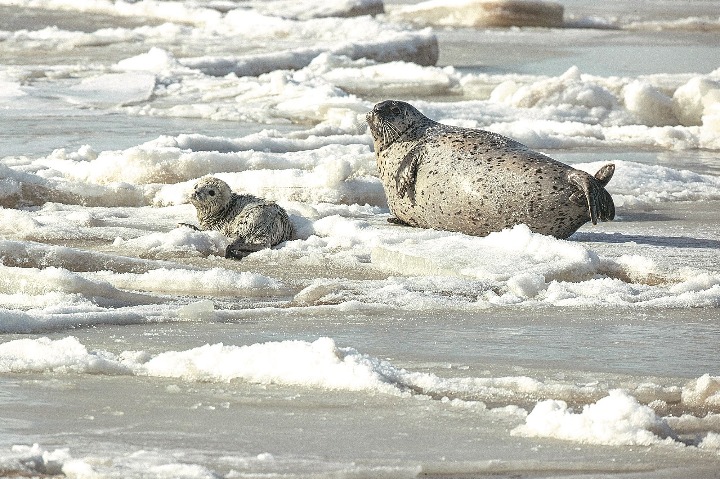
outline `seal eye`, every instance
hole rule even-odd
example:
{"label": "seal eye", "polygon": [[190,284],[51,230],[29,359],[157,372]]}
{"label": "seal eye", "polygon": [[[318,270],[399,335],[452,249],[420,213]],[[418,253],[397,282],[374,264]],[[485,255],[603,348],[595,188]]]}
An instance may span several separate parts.
{"label": "seal eye", "polygon": [[396,115],[400,115],[401,111],[399,107],[395,106],[392,106],[390,110],[392,114]]}
{"label": "seal eye", "polygon": [[209,190],[208,193],[209,196],[215,196],[215,191],[213,190]]}

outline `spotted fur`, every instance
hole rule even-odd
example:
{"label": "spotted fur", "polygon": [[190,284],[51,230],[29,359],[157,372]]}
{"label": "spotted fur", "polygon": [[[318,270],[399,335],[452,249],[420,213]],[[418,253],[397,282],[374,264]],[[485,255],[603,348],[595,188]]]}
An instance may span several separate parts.
{"label": "spotted fur", "polygon": [[241,258],[261,249],[268,248],[293,238],[294,228],[285,210],[275,203],[247,194],[234,194],[226,182],[214,177],[204,177],[197,182],[190,196],[191,203],[195,206],[201,230],[216,230],[235,240],[226,250],[226,257]]}
{"label": "spotted fur", "polygon": [[530,149],[515,140],[487,131],[449,126],[430,120],[408,103],[391,100],[378,103],[366,117],[374,142],[378,167],[391,211],[396,218],[391,221],[421,227],[455,231],[480,236],[522,223],[526,224],[534,231],[565,239],[587,222],[608,221],[614,219],[615,209],[612,198],[605,188],[614,171],[612,163],[604,166],[594,177]]}

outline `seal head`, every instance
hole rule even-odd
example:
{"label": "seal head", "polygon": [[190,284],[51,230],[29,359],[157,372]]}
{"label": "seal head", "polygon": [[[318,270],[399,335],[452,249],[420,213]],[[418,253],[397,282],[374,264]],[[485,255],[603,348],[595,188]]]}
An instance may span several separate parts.
{"label": "seal head", "polygon": [[376,104],[372,111],[366,113],[366,119],[372,134],[374,141],[375,152],[383,151],[406,133],[424,124],[430,125],[434,122],[426,117],[410,104],[404,102],[393,100],[388,100]]}
{"label": "seal head", "polygon": [[232,199],[232,190],[226,182],[214,177],[204,177],[197,182],[189,198],[191,203],[195,206],[199,217],[208,220],[215,218],[220,219],[224,217],[227,210]]}

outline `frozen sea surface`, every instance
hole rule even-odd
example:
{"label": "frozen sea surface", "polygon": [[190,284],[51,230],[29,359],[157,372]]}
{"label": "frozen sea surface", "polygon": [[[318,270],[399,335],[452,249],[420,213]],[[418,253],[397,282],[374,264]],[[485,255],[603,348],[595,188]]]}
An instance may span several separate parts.
{"label": "frozen sea surface", "polygon": [[[458,0],[422,2],[255,2],[209,1],[0,0],[0,476],[97,478],[558,477],[716,478],[720,469],[720,68],[717,58],[720,2],[611,2],[563,1],[564,23],[552,28],[467,26],[477,2]],[[438,122],[497,131],[590,173],[612,160],[617,170],[608,187],[618,209],[615,221],[582,228],[566,241],[545,237],[520,226],[482,238],[392,225],[363,116],[377,100],[406,99]],[[298,238],[235,262],[222,257],[229,238],[176,226],[196,219],[187,197],[198,177],[219,175],[236,190],[265,196],[288,209]]]}

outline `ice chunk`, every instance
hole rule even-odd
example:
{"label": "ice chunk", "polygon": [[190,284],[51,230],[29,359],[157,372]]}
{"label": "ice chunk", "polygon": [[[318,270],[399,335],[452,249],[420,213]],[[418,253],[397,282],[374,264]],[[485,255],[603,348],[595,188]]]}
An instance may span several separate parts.
{"label": "ice chunk", "polygon": [[547,27],[559,27],[563,25],[564,8],[561,4],[556,2],[525,0],[432,0],[395,9],[390,12],[392,16],[417,23],[429,25],[464,27],[499,27],[522,26]]}
{"label": "ice chunk", "polygon": [[18,82],[9,80],[4,80],[0,72],[0,98],[5,100],[14,99],[18,97],[26,96],[28,94],[22,89],[22,85]]}
{"label": "ice chunk", "polygon": [[649,84],[641,81],[634,81],[625,87],[624,92],[624,101],[627,108],[636,115],[641,123],[645,125],[654,126],[674,125],[678,123],[673,110],[673,102],[671,98]]}
{"label": "ice chunk", "polygon": [[720,451],[720,433],[708,432],[700,443],[698,447],[703,449],[716,450]]}
{"label": "ice chunk", "polygon": [[589,278],[596,273],[599,258],[581,245],[534,233],[526,225],[518,225],[513,228],[493,233],[483,238],[454,234],[426,240],[415,244],[409,242],[389,245],[379,245],[372,250],[372,262],[378,267],[406,274],[431,275],[443,274],[456,276],[506,281],[514,277],[513,287],[523,295],[539,290],[545,282],[556,280],[576,281]]}
{"label": "ice chunk", "polygon": [[416,32],[388,32],[384,34],[385,39],[373,41],[370,40],[347,42],[325,47],[313,47],[232,57],[218,57],[208,56],[184,58],[180,62],[184,67],[200,70],[207,75],[224,76],[233,73],[239,77],[258,76],[278,70],[298,70],[307,66],[319,55],[329,54],[357,59],[363,58],[381,62],[403,61],[428,66],[437,64],[439,54],[437,40],[434,34],[428,30]]}
{"label": "ice chunk", "polygon": [[187,351],[161,353],[146,363],[142,369],[150,376],[175,377],[196,380],[206,380],[227,381],[238,378],[255,382],[289,384],[350,390],[378,390],[397,394],[397,390],[389,384],[376,363],[375,359],[359,355],[356,351],[337,348],[334,341],[329,338],[321,338],[313,342],[297,341],[272,342],[238,347],[219,344],[207,345]]}
{"label": "ice chunk", "polygon": [[214,306],[214,302],[211,300],[204,300],[195,302],[182,307],[178,310],[178,316],[183,319],[194,321],[209,321],[215,319]]}
{"label": "ice chunk", "polygon": [[650,407],[642,405],[634,398],[623,390],[612,390],[609,395],[593,404],[584,406],[582,412],[574,412],[564,401],[548,400],[539,402],[527,417],[525,424],[514,429],[511,434],[532,437],[548,437],[590,444],[615,445],[649,445],[664,442],[655,432],[664,435],[670,434],[669,428],[663,420],[657,417],[655,413]]}
{"label": "ice chunk", "polygon": [[130,372],[128,368],[122,365],[113,357],[106,357],[101,353],[91,352],[74,337],[70,336],[63,339],[53,340],[48,338],[30,339],[21,339],[0,344],[0,371],[4,372],[25,371],[43,372],[47,371],[99,373],[110,374],[126,374]]}
{"label": "ice chunk", "polygon": [[176,228],[166,232],[158,232],[127,240],[117,239],[114,244],[122,251],[126,251],[141,255],[146,258],[155,257],[161,258],[195,256],[224,255],[225,249],[230,242],[230,240],[217,231],[195,231],[189,228]]}
{"label": "ice chunk", "polygon": [[154,91],[156,79],[154,74],[139,72],[131,73],[114,73],[95,76],[83,79],[79,84],[71,87],[68,93],[64,95],[68,100],[79,104],[105,108],[109,107],[129,105],[139,103],[149,99]]}
{"label": "ice chunk", "polygon": [[178,62],[173,54],[163,49],[157,47],[153,47],[146,53],[119,61],[116,66],[117,70],[133,72],[145,72],[162,73],[184,68]]}
{"label": "ice chunk", "polygon": [[383,0],[277,0],[269,2],[263,0],[244,2],[255,10],[267,15],[281,16],[285,18],[302,19],[329,17],[349,17],[365,15],[376,15],[384,12]]}
{"label": "ice chunk", "polygon": [[[0,256],[4,266],[43,269],[51,266],[75,272],[100,271],[112,271],[120,273],[129,272],[139,273],[154,269],[168,267],[170,263],[123,256],[115,254],[87,251],[80,249],[36,243],[29,241],[22,241],[0,240]],[[18,220],[28,220],[17,215],[7,215],[0,218],[18,218]],[[174,267],[193,269],[189,266],[180,266],[173,263]]]}
{"label": "ice chunk", "polygon": [[685,386],[682,391],[682,402],[690,406],[701,407],[705,406],[720,407],[720,377],[706,374]]}
{"label": "ice chunk", "polygon": [[675,114],[682,124],[686,126],[700,125],[703,124],[703,115],[710,113],[712,106],[720,104],[720,82],[703,77],[695,77],[675,90],[672,98],[673,102],[672,106]]}
{"label": "ice chunk", "polygon": [[180,269],[161,268],[138,274],[129,273],[117,274],[106,272],[99,272],[94,275],[118,288],[165,293],[203,295],[241,296],[258,297],[270,296],[285,292],[285,288],[282,283],[270,277],[250,272],[238,272],[221,268],[212,268],[207,270],[195,271]]}
{"label": "ice chunk", "polygon": [[103,307],[120,307],[128,305],[148,304],[157,302],[157,300],[148,296],[119,290],[104,281],[89,279],[78,273],[71,272],[57,267],[49,267],[39,270],[32,268],[16,268],[4,266],[0,266],[0,293],[9,294],[21,294],[40,295],[57,292],[84,298],[90,303]]}

